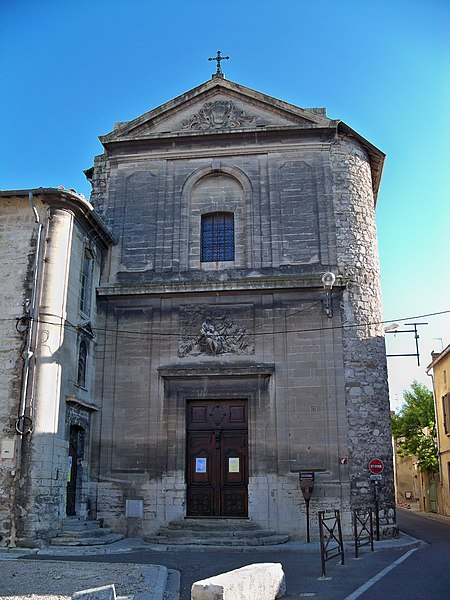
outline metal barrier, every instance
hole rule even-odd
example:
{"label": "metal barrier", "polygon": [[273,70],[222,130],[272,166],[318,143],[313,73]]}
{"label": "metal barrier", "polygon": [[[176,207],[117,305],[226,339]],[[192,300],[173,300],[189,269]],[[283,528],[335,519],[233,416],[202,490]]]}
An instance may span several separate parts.
{"label": "metal barrier", "polygon": [[322,567],[322,577],[326,577],[326,572],[325,565],[326,561],[340,555],[341,561],[341,565],[344,565],[344,551],[340,515],[340,510],[331,510],[329,511],[318,511],[318,515],[320,538],[320,543]]}
{"label": "metal barrier", "polygon": [[367,509],[354,509],[353,514],[354,537],[355,551],[355,558],[358,558],[358,554],[359,548],[371,544],[371,551],[374,551],[373,524],[373,513],[371,508]]}

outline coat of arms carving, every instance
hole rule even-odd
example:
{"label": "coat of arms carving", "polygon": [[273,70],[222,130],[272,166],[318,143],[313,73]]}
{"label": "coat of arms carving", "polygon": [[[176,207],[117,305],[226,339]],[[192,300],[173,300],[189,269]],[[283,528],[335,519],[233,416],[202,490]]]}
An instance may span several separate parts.
{"label": "coat of arms carving", "polygon": [[255,118],[245,115],[244,111],[236,107],[232,101],[223,101],[206,102],[199,112],[193,115],[188,119],[181,122],[181,129],[204,130],[219,129],[240,127],[247,123],[251,123]]}

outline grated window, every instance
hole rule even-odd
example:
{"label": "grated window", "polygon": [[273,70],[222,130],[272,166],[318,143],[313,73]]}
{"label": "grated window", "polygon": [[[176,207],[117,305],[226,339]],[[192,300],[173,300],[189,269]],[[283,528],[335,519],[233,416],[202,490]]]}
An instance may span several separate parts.
{"label": "grated window", "polygon": [[226,212],[216,212],[203,215],[201,221],[201,262],[233,261],[235,252],[234,247],[234,214]]}

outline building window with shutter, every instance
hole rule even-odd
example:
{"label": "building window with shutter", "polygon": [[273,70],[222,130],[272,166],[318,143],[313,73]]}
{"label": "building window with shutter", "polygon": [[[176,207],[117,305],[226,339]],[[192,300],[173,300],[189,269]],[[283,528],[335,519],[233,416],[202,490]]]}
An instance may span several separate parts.
{"label": "building window with shutter", "polygon": [[86,341],[82,339],[79,345],[78,355],[77,372],[77,385],[83,388],[86,388],[87,363],[88,353],[88,345]]}
{"label": "building window with shutter", "polygon": [[93,262],[93,253],[87,248],[85,248],[83,259],[81,272],[80,293],[80,299],[79,308],[82,313],[88,316],[90,315],[91,307],[92,278]]}
{"label": "building window with shutter", "polygon": [[234,239],[234,214],[229,212],[216,212],[203,215],[201,219],[201,262],[234,261],[235,256]]}
{"label": "building window with shutter", "polygon": [[445,433],[450,436],[450,393],[446,393],[442,398],[443,410],[443,421]]}

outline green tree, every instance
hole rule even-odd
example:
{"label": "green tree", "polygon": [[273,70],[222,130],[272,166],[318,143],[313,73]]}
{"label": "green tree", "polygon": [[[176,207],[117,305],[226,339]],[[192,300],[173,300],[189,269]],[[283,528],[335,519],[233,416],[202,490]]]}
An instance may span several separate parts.
{"label": "green tree", "polygon": [[438,469],[436,431],[433,393],[424,385],[414,381],[411,385],[411,391],[405,391],[403,395],[404,403],[397,414],[392,415],[392,423],[393,435],[396,441],[400,456],[411,455],[415,456],[421,469],[435,473]]}

